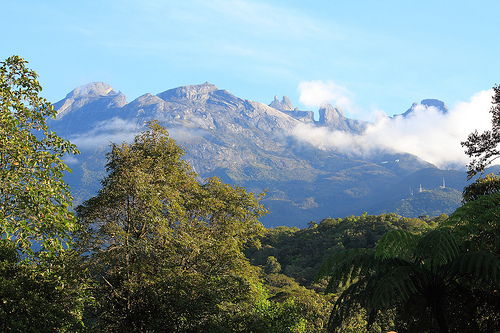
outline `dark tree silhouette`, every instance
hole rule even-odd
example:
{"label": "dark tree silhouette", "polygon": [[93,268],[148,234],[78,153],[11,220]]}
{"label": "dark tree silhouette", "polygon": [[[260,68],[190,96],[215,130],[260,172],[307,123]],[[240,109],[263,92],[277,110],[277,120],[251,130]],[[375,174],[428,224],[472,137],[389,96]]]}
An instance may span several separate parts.
{"label": "dark tree silhouette", "polygon": [[480,134],[476,130],[468,136],[467,140],[461,143],[462,146],[466,148],[466,154],[472,159],[468,165],[468,178],[470,179],[479,172],[483,172],[485,168],[500,156],[500,150],[497,148],[500,143],[500,86],[497,85],[493,87],[494,94],[490,111],[492,115],[492,126],[491,130],[487,130]]}

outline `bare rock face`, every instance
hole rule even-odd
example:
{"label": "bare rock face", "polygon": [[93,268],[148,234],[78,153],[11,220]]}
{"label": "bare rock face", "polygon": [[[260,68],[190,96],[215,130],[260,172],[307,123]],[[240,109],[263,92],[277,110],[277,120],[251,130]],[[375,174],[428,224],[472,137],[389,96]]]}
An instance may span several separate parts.
{"label": "bare rock face", "polygon": [[302,111],[297,108],[296,108],[292,111],[281,111],[284,113],[304,123],[313,124],[315,124],[314,116],[314,112],[312,111]]}
{"label": "bare rock face", "polygon": [[336,127],[342,124],[343,120],[345,119],[345,115],[342,109],[340,108],[335,108],[330,104],[326,104],[319,109],[319,123],[323,125],[331,126]]}
{"label": "bare rock face", "polygon": [[91,130],[94,125],[100,121],[110,119],[112,114],[126,105],[126,97],[123,93],[115,91],[111,86],[101,82],[95,82],[77,88],[72,91],[62,100],[54,104],[54,108],[57,112],[56,119],[49,119],[48,122],[50,126],[57,129],[58,134],[67,135]]}
{"label": "bare rock face", "polygon": [[319,110],[319,120],[317,123],[318,126],[323,126],[327,127],[331,130],[336,131],[345,131],[357,133],[360,133],[364,131],[367,125],[367,122],[362,121],[345,117],[344,111],[340,107],[336,108],[329,103],[322,106]]}
{"label": "bare rock face", "polygon": [[195,99],[199,96],[203,96],[215,91],[220,90],[214,85],[209,83],[208,81],[203,84],[199,85],[192,85],[180,87],[168,90],[164,92],[157,95],[157,96],[166,101],[178,100],[187,99]]}
{"label": "bare rock face", "polygon": [[117,93],[111,86],[101,82],[95,82],[77,88],[67,94],[66,98],[54,104],[54,108],[58,110],[57,119],[60,120],[66,115],[75,110],[80,109],[85,106],[98,102],[99,105],[92,105],[92,109],[97,106],[100,109],[113,107],[120,108],[126,104],[126,96],[120,92]]}
{"label": "bare rock face", "polygon": [[278,100],[277,94],[274,98],[273,102],[270,103],[269,106],[278,110],[283,111],[290,111],[294,110],[293,105],[290,100],[287,96],[283,96],[283,98],[281,102]]}

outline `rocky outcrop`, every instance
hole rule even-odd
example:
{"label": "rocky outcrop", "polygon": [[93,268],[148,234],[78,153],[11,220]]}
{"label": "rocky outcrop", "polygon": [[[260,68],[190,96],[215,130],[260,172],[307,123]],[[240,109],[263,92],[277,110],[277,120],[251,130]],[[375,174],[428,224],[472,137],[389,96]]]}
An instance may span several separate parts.
{"label": "rocky outcrop", "polygon": [[346,118],[344,112],[341,108],[335,108],[330,104],[326,104],[319,109],[319,121],[316,123],[320,126],[324,126],[329,128],[332,130],[349,131],[357,133],[361,133],[366,127],[367,123],[362,121]]}
{"label": "rocky outcrop", "polygon": [[166,101],[178,100],[189,99],[196,99],[199,95],[203,96],[215,91],[220,90],[214,85],[207,82],[203,83],[205,84],[184,86],[168,90],[164,92],[157,95],[160,98]]}
{"label": "rocky outcrop", "polygon": [[275,95],[273,102],[270,103],[269,106],[278,110],[283,111],[292,111],[294,110],[293,105],[290,100],[287,96],[283,96],[281,103],[278,99],[277,95]]}
{"label": "rocky outcrop", "polygon": [[315,123],[314,116],[314,112],[312,111],[301,111],[297,108],[296,108],[292,111],[281,111],[284,113],[300,121],[306,123],[313,124]]}
{"label": "rocky outcrop", "polygon": [[77,88],[72,91],[62,100],[54,104],[54,108],[58,111],[57,120],[62,120],[67,115],[75,110],[79,110],[87,105],[87,110],[94,110],[100,112],[104,109],[113,108],[118,108],[123,107],[126,103],[126,97],[123,93],[115,91],[112,86],[106,84],[101,82],[94,82]]}
{"label": "rocky outcrop", "polygon": [[406,117],[413,113],[418,107],[422,107],[426,108],[433,107],[440,111],[441,113],[445,114],[449,112],[449,108],[447,106],[444,102],[437,99],[425,99],[420,102],[420,104],[415,102],[412,105],[406,112],[401,115],[404,117]]}

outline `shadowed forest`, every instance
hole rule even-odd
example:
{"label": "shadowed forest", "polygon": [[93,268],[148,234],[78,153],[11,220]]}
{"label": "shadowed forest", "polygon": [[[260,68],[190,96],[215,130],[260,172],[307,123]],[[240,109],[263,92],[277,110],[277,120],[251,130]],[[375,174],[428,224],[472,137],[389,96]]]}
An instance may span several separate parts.
{"label": "shadowed forest", "polygon": [[[56,115],[52,105],[39,95],[42,89],[35,74],[21,57],[13,56],[0,64],[0,227],[0,331],[5,332],[411,332],[495,332],[500,330],[500,179],[495,175],[482,175],[464,189],[462,206],[449,216],[409,218],[394,214],[352,216],[311,221],[306,228],[287,227],[265,228],[258,220],[269,212],[260,202],[266,193],[250,193],[245,188],[226,184],[216,177],[201,181],[183,158],[184,152],[157,121],[153,121],[130,143],[112,143],[107,154],[106,174],[96,195],[74,208],[71,190],[62,177],[71,170],[63,163],[63,156],[78,154],[78,148],[49,130],[46,119]],[[470,159],[469,178],[479,174],[500,154],[497,149],[500,139],[500,88],[495,87],[492,114],[492,130],[482,133],[472,133],[463,144]]]}

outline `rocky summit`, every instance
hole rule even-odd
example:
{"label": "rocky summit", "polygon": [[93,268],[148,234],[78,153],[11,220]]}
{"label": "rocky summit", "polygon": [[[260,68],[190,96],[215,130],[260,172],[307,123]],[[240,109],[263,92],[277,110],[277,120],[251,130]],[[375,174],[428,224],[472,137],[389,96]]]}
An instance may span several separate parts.
{"label": "rocky summit", "polygon": [[[345,117],[341,109],[326,104],[318,110],[319,120],[315,120],[313,111],[295,109],[287,96],[280,101],[276,96],[269,105],[240,98],[210,83],[174,88],[155,95],[145,94],[127,104],[125,95],[106,84],[98,82],[76,88],[62,100],[54,104],[58,112],[57,119],[48,121],[53,131],[76,144],[83,153],[66,161],[74,172],[66,177],[78,203],[90,197],[100,186],[99,181],[104,175],[105,155],[111,142],[129,141],[144,128],[144,123],[157,118],[186,152],[185,158],[201,178],[217,176],[227,183],[243,186],[256,193],[267,191],[262,203],[272,212],[262,220],[268,228],[283,225],[304,227],[312,220],[318,221],[330,217],[343,217],[353,214],[391,212],[403,209],[409,215],[437,215],[450,212],[460,204],[460,193],[466,178],[464,173],[441,170],[415,156],[403,153],[381,152],[369,158],[344,154],[300,140],[295,131],[298,126],[308,125],[311,130],[321,128],[361,134],[368,123]],[[410,196],[409,189],[423,186],[429,190],[439,188],[443,177],[447,177],[447,190],[436,194],[441,205],[421,205],[416,208],[411,205],[417,195]]]}

